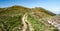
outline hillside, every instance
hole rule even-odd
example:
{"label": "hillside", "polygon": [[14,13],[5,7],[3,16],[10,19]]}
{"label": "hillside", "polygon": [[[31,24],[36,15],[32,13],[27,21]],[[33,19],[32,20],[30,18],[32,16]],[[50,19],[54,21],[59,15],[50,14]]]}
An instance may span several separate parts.
{"label": "hillside", "polygon": [[29,8],[21,6],[11,6],[13,7],[1,8],[0,9],[0,14],[6,15],[10,15],[22,13],[22,14],[27,13],[34,12],[34,14],[41,14],[38,16],[42,15],[40,16],[52,15],[52,16],[55,15],[54,13],[50,12],[49,11],[42,8]]}
{"label": "hillside", "polygon": [[21,14],[19,13],[24,14],[25,12],[29,12],[29,10],[31,9],[20,6],[11,6],[13,7],[4,8],[6,9],[1,9],[2,11],[1,10],[0,14],[7,15],[12,15]]}
{"label": "hillside", "polygon": [[[46,18],[49,18],[56,15],[57,15],[45,9],[44,8],[38,7],[37,8],[27,8],[27,7],[23,7],[23,6],[12,6],[12,7],[7,7],[7,8],[0,8],[0,31],[55,31],[56,30],[56,27],[55,27],[47,23],[47,21]],[[48,25],[48,26],[47,26]]]}

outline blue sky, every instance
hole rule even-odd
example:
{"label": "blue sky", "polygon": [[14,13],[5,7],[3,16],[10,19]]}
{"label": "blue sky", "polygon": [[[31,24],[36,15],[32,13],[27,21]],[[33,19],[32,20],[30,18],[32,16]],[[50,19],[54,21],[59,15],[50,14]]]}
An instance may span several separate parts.
{"label": "blue sky", "polygon": [[60,14],[60,0],[0,0],[0,8],[3,7],[9,7],[15,5],[19,5],[31,8],[36,7],[42,7],[48,10],[57,14]]}

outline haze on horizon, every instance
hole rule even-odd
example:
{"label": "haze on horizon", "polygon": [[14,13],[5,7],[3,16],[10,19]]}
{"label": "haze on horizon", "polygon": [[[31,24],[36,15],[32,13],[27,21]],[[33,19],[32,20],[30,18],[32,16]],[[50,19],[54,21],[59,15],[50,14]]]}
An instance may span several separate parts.
{"label": "haze on horizon", "polygon": [[15,5],[19,5],[31,8],[36,7],[41,7],[46,9],[57,14],[60,14],[60,0],[0,0],[0,8],[9,7]]}

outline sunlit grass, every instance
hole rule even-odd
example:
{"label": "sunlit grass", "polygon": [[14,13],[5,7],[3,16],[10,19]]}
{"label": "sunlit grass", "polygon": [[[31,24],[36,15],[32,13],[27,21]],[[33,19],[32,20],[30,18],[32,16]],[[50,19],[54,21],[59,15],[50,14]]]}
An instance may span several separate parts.
{"label": "sunlit grass", "polygon": [[41,20],[39,23],[39,19],[31,17],[32,16],[28,16],[28,21],[31,22],[32,25],[34,29],[34,31],[45,31],[49,30],[52,31],[57,30],[54,26],[50,25],[52,26],[46,26],[49,24],[45,25],[44,23],[40,22],[44,20]]}
{"label": "sunlit grass", "polygon": [[[19,29],[19,27],[21,28],[22,26],[21,16],[17,16],[17,17],[11,17],[11,16],[3,16],[3,17],[0,17],[0,23],[1,21],[4,22],[2,23],[3,24],[3,27],[1,26],[2,28],[5,29],[6,31],[11,31],[16,28],[15,27],[17,27],[16,29]],[[18,26],[19,26],[19,27]]]}

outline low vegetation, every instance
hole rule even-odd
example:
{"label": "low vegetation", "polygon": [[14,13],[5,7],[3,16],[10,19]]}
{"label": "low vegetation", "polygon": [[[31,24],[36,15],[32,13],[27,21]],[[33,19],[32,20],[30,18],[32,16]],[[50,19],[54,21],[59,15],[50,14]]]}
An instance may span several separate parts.
{"label": "low vegetation", "polygon": [[[47,21],[42,19],[42,18],[47,18],[47,17],[49,18],[50,17],[57,15],[47,10],[45,10],[44,8],[38,7],[37,8],[27,8],[27,7],[23,7],[23,6],[12,6],[12,7],[7,7],[7,8],[0,8],[0,31],[21,31],[22,30],[22,26],[25,26],[22,24],[22,18],[24,14],[27,13],[26,17],[27,16],[27,21],[30,22],[32,27],[33,27],[34,31],[53,31],[56,30],[56,27],[52,26],[53,25],[48,24],[45,22],[44,21]],[[29,31],[29,26],[28,26],[28,23],[26,23],[27,24],[27,28],[26,31]],[[44,23],[41,22],[43,21]],[[46,23],[47,25],[44,24]],[[41,20],[38,20],[41,19]],[[47,26],[48,25],[48,26]],[[49,26],[50,25],[50,26]]]}

